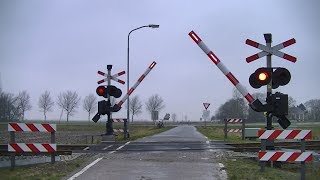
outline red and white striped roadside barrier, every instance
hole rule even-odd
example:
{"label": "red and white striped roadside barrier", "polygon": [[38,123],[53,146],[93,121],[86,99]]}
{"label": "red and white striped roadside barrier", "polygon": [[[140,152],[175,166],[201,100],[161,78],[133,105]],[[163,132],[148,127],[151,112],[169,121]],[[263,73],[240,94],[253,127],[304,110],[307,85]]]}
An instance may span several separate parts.
{"label": "red and white striped roadside barrier", "polygon": [[[13,169],[15,166],[15,159],[16,153],[50,153],[51,155],[51,163],[54,163],[56,154],[55,153],[57,150],[57,146],[55,142],[55,133],[57,130],[56,124],[52,124],[44,123],[40,124],[34,123],[8,123],[8,130],[10,133],[10,143],[8,143],[8,152],[14,152],[14,153],[11,157],[11,168]],[[15,136],[16,131],[17,132],[46,132],[51,134],[51,143],[16,143]]]}
{"label": "red and white striped roadside barrier", "polygon": [[275,161],[292,162],[309,162],[313,160],[312,152],[292,152],[274,151],[261,151],[258,153],[258,157],[260,161]]}
{"label": "red and white striped roadside barrier", "polygon": [[265,151],[265,143],[262,143],[264,147],[262,151],[259,151],[258,156],[259,160],[262,161],[279,161],[302,162],[302,166],[305,166],[304,162],[308,162],[313,160],[312,152],[305,152],[305,139],[311,139],[312,135],[312,134],[311,130],[260,130],[259,129],[258,134],[259,139],[263,140],[267,140],[292,139],[301,140],[301,147],[302,145],[301,150],[300,152],[292,151]]}
{"label": "red and white striped roadside barrier", "polygon": [[12,131],[16,132],[20,131],[33,132],[56,132],[56,124],[49,124],[45,123],[41,124],[33,123],[9,123],[8,126],[8,131]]}
{"label": "red and white striped roadside barrier", "polygon": [[312,138],[312,134],[311,130],[260,130],[259,129],[258,134],[259,139],[267,139],[271,140],[280,139],[310,139]]}
{"label": "red and white striped roadside barrier", "polygon": [[238,118],[235,118],[231,119],[227,119],[225,120],[229,123],[241,123],[242,121],[243,120]]}
{"label": "red and white striped roadside barrier", "polygon": [[[225,126],[224,127],[224,138],[227,139],[228,137],[227,133],[241,133],[241,138],[244,139],[245,122],[246,121],[240,118],[226,118],[228,119],[224,119]],[[242,124],[242,128],[240,129],[241,128],[232,129],[228,129],[228,123],[233,123],[231,124],[240,123]]]}
{"label": "red and white striped roadside barrier", "polygon": [[113,122],[117,122],[122,123],[123,122],[124,123],[128,120],[125,118],[113,118],[112,120]]}
{"label": "red and white striped roadside barrier", "polygon": [[242,133],[242,129],[228,129],[227,131],[230,133]]}
{"label": "red and white striped roadside barrier", "polygon": [[[124,129],[113,129],[114,133],[124,133]],[[129,133],[129,130],[128,131]]]}
{"label": "red and white striped roadside barrier", "polygon": [[56,144],[40,143],[12,143],[8,144],[8,151],[11,152],[23,153],[24,152],[35,152],[33,153],[46,152],[53,153],[57,151],[57,147]]}
{"label": "red and white striped roadside barrier", "polygon": [[117,105],[120,107],[122,106],[122,105],[132,93],[143,80],[147,75],[153,68],[156,64],[156,63],[154,60],[149,66],[146,71],[142,74],[138,80],[131,88],[123,98],[119,101]]}
{"label": "red and white striped roadside barrier", "polygon": [[236,88],[250,104],[255,100],[254,98],[246,89],[237,79],[227,68],[219,59],[205,44],[200,38],[194,31],[192,31],[188,34],[211,60],[220,70],[231,82]]}
{"label": "red and white striped roadside barrier", "polygon": [[114,129],[112,130],[116,133],[123,133],[125,131],[122,129]]}

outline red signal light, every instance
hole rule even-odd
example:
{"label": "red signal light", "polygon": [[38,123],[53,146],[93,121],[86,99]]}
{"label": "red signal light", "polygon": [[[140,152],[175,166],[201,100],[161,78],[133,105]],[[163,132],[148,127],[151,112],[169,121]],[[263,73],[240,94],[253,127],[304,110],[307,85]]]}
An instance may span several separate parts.
{"label": "red signal light", "polygon": [[260,81],[264,81],[268,79],[269,78],[269,74],[265,72],[260,72],[260,75],[259,73],[258,78]]}
{"label": "red signal light", "polygon": [[106,88],[103,86],[99,86],[98,88],[97,86],[96,93],[100,96],[106,96]]}
{"label": "red signal light", "polygon": [[271,81],[272,75],[272,68],[258,68],[254,73],[250,75],[249,81],[250,85],[254,88],[260,88],[262,86],[266,85]]}

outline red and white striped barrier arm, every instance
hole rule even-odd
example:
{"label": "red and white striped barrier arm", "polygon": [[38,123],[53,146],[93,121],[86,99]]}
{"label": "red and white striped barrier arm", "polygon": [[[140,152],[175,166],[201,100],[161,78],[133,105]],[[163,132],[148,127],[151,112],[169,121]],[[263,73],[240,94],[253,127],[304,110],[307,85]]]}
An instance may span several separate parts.
{"label": "red and white striped barrier arm", "polygon": [[250,104],[255,100],[253,96],[251,94],[250,95],[246,89],[236,78],[224,65],[219,59],[205,44],[194,31],[190,31],[189,35],[203,51],[221,71],[231,82],[236,88],[245,98]]}
{"label": "red and white striped barrier arm", "polygon": [[285,139],[310,139],[312,138],[312,134],[311,130],[260,130],[259,129],[258,134],[259,139],[266,139],[273,140],[278,139],[276,140]]}
{"label": "red and white striped barrier arm", "polygon": [[56,124],[49,124],[45,123],[41,124],[33,123],[9,123],[8,126],[8,131],[15,131],[15,132],[19,131],[36,132],[56,132]]}
{"label": "red and white striped barrier arm", "polygon": [[153,68],[156,64],[156,63],[154,60],[149,66],[146,71],[142,74],[138,80],[124,97],[119,101],[117,105],[120,107],[122,106],[122,105],[132,93],[143,80]]}
{"label": "red and white striped barrier arm", "polygon": [[122,118],[118,118],[116,119],[112,119],[113,122],[120,122],[118,123],[122,122],[126,122],[128,120],[123,118]]}
{"label": "red and white striped barrier arm", "polygon": [[242,121],[242,119],[226,119],[227,122],[232,123],[241,123]]}
{"label": "red and white striped barrier arm", "polygon": [[313,160],[312,152],[292,152],[274,151],[261,151],[258,153],[258,157],[260,161],[274,161],[291,162],[309,162]]}
{"label": "red and white striped barrier arm", "polygon": [[27,152],[33,152],[37,153],[42,152],[47,152],[51,153],[56,152],[57,148],[56,144],[52,144],[44,143],[43,144],[39,143],[10,143],[12,144],[8,144],[8,152],[16,152],[20,153]]}

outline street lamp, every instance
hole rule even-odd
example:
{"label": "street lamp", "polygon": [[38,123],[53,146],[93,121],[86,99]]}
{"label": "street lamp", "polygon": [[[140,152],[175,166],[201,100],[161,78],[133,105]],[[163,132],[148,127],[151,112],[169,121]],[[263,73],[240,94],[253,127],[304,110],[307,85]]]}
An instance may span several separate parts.
{"label": "street lamp", "polygon": [[[127,52],[127,94],[129,91],[129,45],[130,35],[132,32],[142,28],[148,27],[151,28],[159,28],[159,25],[154,24],[150,24],[148,25],[142,26],[134,29],[129,32],[128,36],[128,40],[127,43],[128,41]],[[128,98],[127,101],[127,119],[129,123],[129,99],[131,98]]]}

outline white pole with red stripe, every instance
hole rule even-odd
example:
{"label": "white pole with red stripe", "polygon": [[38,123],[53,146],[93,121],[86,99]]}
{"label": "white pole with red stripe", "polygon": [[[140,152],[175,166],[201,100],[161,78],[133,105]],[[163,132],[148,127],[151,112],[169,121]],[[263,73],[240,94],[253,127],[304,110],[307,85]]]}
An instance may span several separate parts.
{"label": "white pole with red stripe", "polygon": [[236,88],[245,98],[250,104],[255,100],[254,98],[246,89],[236,78],[227,68],[219,59],[205,44],[200,38],[194,31],[190,31],[189,35],[203,51],[220,70],[231,82]]}
{"label": "white pole with red stripe", "polygon": [[129,91],[117,104],[120,108],[122,105],[128,98],[137,87],[143,80],[153,68],[156,64],[156,63],[157,62],[153,61],[146,70],[140,77],[135,84],[131,87]]}

